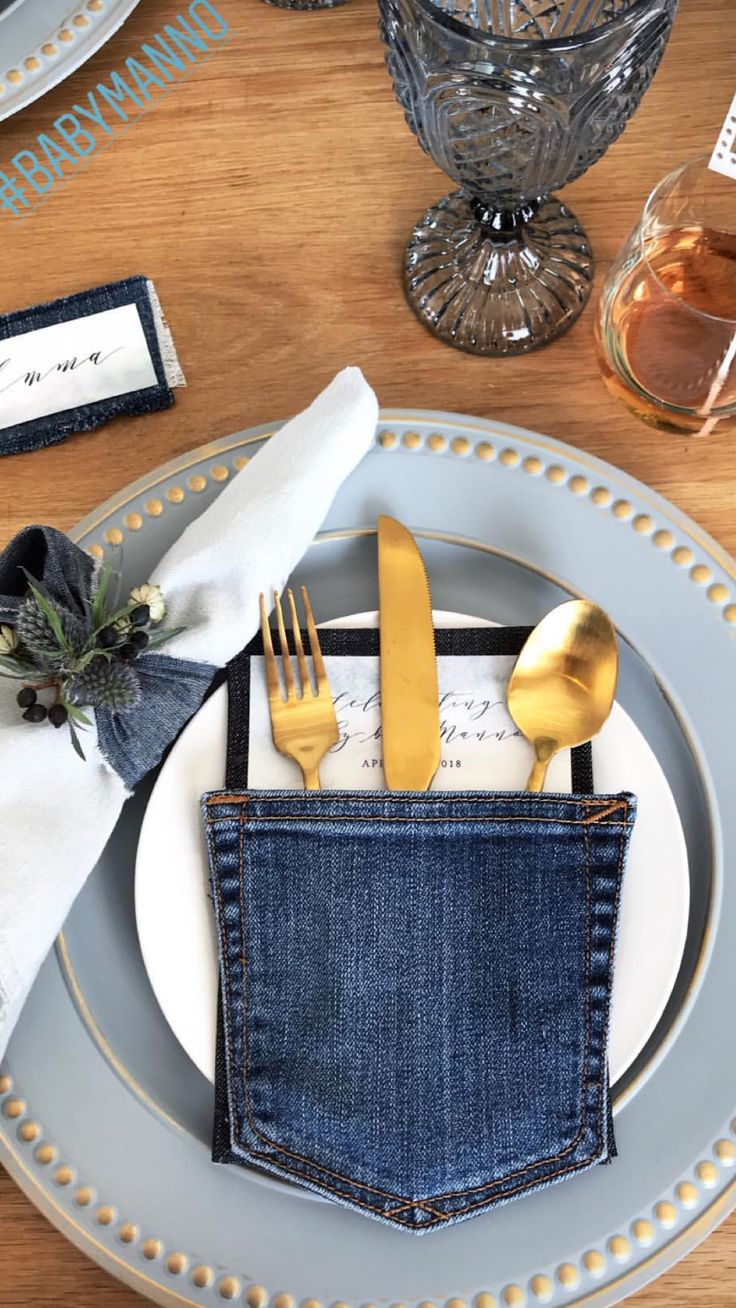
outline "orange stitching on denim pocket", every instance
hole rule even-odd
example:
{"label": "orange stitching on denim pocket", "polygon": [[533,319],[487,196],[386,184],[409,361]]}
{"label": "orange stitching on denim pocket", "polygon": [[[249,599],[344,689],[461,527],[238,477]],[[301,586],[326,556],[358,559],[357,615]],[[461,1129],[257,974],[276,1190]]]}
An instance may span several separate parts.
{"label": "orange stitching on denim pocket", "polygon": [[[319,793],[341,798],[348,798],[349,802],[380,803],[406,803],[406,793],[382,791],[380,800],[376,800],[376,791],[323,791]],[[504,803],[536,803],[539,799],[529,799],[523,791],[510,794],[500,794],[490,791],[471,795],[461,799],[463,804]],[[247,792],[220,791],[211,793],[207,800],[207,804],[246,804],[255,798],[263,798],[264,792],[255,790]],[[580,795],[556,795],[544,794],[544,801],[589,808],[603,802],[600,797]],[[443,804],[457,802],[462,792],[443,793],[431,792],[416,792],[416,801]],[[300,790],[289,793],[289,800],[298,803],[314,801],[314,793]],[[264,802],[273,803],[277,802],[275,798],[268,798]]]}
{"label": "orange stitching on denim pocket", "polygon": [[[623,824],[619,837],[618,855],[616,871],[616,891],[611,919],[611,928],[608,952],[607,972],[609,979],[605,1016],[603,1024],[603,1037],[601,1043],[605,1054],[604,1063],[605,1075],[599,1078],[600,1089],[599,1096],[599,1115],[603,1110],[604,1106],[603,1102],[605,1089],[608,1079],[608,1043],[610,1031],[610,1016],[615,942],[623,883],[623,868],[625,848],[625,835],[627,827],[634,823]],[[587,849],[589,840],[587,828],[583,833]],[[608,1126],[605,1134],[609,1136]]]}
{"label": "orange stitching on denim pocket", "polygon": [[[588,912],[588,929],[586,933],[585,948],[585,973],[586,977],[585,1000],[585,1015],[586,1041],[590,1041],[590,1026],[591,1022],[590,1003],[592,938],[593,927],[591,905],[592,894],[591,879],[590,843],[587,825],[583,822],[582,831],[586,876],[586,904]],[[584,1064],[584,1074],[581,1080],[581,1114],[585,1114],[585,1100],[587,1093],[587,1057]],[[600,1151],[601,1145],[600,1126],[596,1134],[597,1151]],[[598,1097],[598,1115],[602,1109],[602,1089]],[[601,1088],[603,1084],[603,1078],[599,1077]]]}
{"label": "orange stitching on denim pocket", "polygon": [[249,956],[245,933],[245,908],[244,885],[245,819],[243,815],[240,820],[240,850],[239,873],[240,927],[241,956],[245,961],[242,976],[243,1000],[243,1021],[242,1025],[243,1033],[243,1091],[246,1108],[250,1122],[250,1108],[248,1092],[248,1076],[249,1048],[247,1018],[249,989],[248,966],[248,960]]}
{"label": "orange stitching on denim pocket", "polygon": [[[426,816],[394,817],[378,814],[372,814],[368,817],[357,815],[340,815],[328,814],[316,815],[290,814],[255,815],[247,818],[231,816],[222,818],[208,819],[209,825],[247,820],[254,823],[273,822],[293,823],[314,822],[348,822],[367,821],[396,824],[423,823],[449,823],[462,824],[486,822],[497,823],[529,822],[560,826],[589,826],[596,819],[576,819],[548,817],[532,817],[521,815],[506,817],[498,815],[489,815],[458,817],[442,815],[435,817]],[[633,826],[634,823],[597,821],[597,825],[614,827]]]}
{"label": "orange stitching on denim pocket", "polygon": [[[218,876],[213,874],[211,881],[214,896],[219,907],[219,920],[221,924],[221,934],[225,937],[220,974],[226,994],[227,1005],[230,1006],[232,985],[230,978],[228,955],[228,930],[222,908],[222,901]],[[223,1011],[223,1027],[227,1061],[231,1066],[234,1062],[229,1025],[225,1011]],[[206,837],[212,866],[216,868],[217,862],[217,852],[208,829]],[[230,1111],[229,1098],[228,1093],[228,1111]],[[221,976],[224,970],[225,976]]]}
{"label": "orange stitching on denim pocket", "polygon": [[602,810],[601,812],[592,814],[584,819],[584,825],[600,824],[601,820],[613,814],[622,810],[628,817],[629,807],[628,801],[624,800],[618,800]]}
{"label": "orange stitching on denim pocket", "polygon": [[[619,840],[619,849],[617,867],[617,882],[612,921],[612,929],[609,944],[608,969],[611,977],[614,966],[614,955],[617,938],[620,903],[622,894],[626,836],[625,829],[621,829]],[[610,1024],[610,1014],[612,995],[612,983],[608,989],[608,995],[606,1011],[605,1036],[604,1047],[607,1053]],[[607,1056],[606,1058],[606,1070],[608,1067]]]}
{"label": "orange stitching on denim pocket", "polygon": [[403,1203],[394,1209],[381,1210],[385,1216],[394,1218],[407,1209],[414,1208],[426,1212],[438,1221],[446,1219],[447,1214],[443,1212],[439,1212],[432,1208],[428,1202],[424,1200],[416,1200]]}
{"label": "orange stitching on denim pocket", "polygon": [[[248,1008],[247,967],[243,979],[244,1007],[243,1030],[244,1036],[243,1084],[247,1118],[253,1134],[277,1154],[284,1154],[298,1162],[304,1163],[318,1172],[331,1176],[354,1188],[360,1188],[396,1201],[403,1206],[417,1206],[421,1201],[409,1201],[404,1197],[346,1176],[326,1167],[277,1143],[258,1129],[254,1123],[252,1109],[248,1093],[247,1020]],[[586,1131],[581,1092],[581,1108],[582,1120],[576,1137],[559,1153],[540,1159],[502,1177],[482,1185],[431,1197],[431,1202],[499,1188],[518,1176],[563,1158],[576,1148]],[[241,910],[241,953],[246,959],[243,860],[244,853],[242,835],[246,819],[242,815],[240,820],[241,834],[240,892]],[[585,991],[587,1000],[589,985],[589,937],[591,929],[589,898],[586,898],[586,964]],[[585,1034],[585,1051],[581,1082],[586,1082],[589,1051],[589,1020],[586,1015]],[[289,1167],[279,1159],[278,1165],[303,1179],[303,1173]],[[316,1182],[337,1195],[342,1193],[326,1181]],[[577,1169],[581,1164],[572,1164],[550,1175],[553,1177],[571,1168]],[[251,1149],[253,1156],[269,1159],[270,1155]],[[492,1200],[484,1198],[468,1208],[482,1205]],[[534,1183],[533,1179],[517,1188],[522,1189]],[[586,895],[590,894],[586,875]],[[384,1209],[373,1210],[384,1214]],[[595,1136],[598,1143],[601,1137]],[[546,1175],[545,1181],[552,1178]],[[469,1210],[464,1208],[457,1213]],[[228,967],[228,983],[230,983]],[[364,1202],[365,1207],[371,1206]]]}
{"label": "orange stitching on denim pocket", "polygon": [[[218,878],[215,874],[211,879],[218,907],[221,934],[224,938],[223,942],[221,974],[223,989],[226,993],[226,1008],[223,1004],[223,1025],[227,1062],[234,1072],[234,1057],[227,1014],[232,1004],[232,994],[233,988],[229,957],[230,934],[223,908],[222,897]],[[240,955],[243,978],[243,989],[245,997],[247,984],[247,954],[243,927],[244,917],[243,888],[243,876],[245,818],[241,816],[239,820],[239,886],[241,910],[241,950]],[[243,1026],[244,1056],[243,1061],[244,1071],[247,1065],[247,1027],[244,1021]],[[208,830],[207,838],[212,857],[212,861],[216,866],[216,851]],[[232,1107],[230,1100],[228,1077],[228,1111],[232,1120]]]}
{"label": "orange stitching on denim pocket", "polygon": [[[261,1159],[298,1178],[303,1182],[306,1179],[336,1195],[383,1217],[387,1216],[387,1209],[378,1207],[352,1193],[347,1194],[326,1182],[305,1177],[304,1172],[288,1165],[280,1158],[274,1159],[271,1154],[251,1148],[249,1151],[252,1157]],[[397,1217],[394,1220],[410,1229],[423,1230],[452,1218],[494,1202],[493,1195],[445,1213],[425,1223],[419,1223]],[[576,1163],[569,1163],[551,1173],[547,1173],[542,1179],[545,1184],[557,1177],[578,1171],[588,1167],[596,1161],[599,1150],[595,1151]],[[507,1199],[537,1184],[537,1178],[532,1178],[501,1194],[501,1199]],[[373,1188],[359,1183],[347,1182],[364,1190]],[[420,1207],[423,1201],[419,1201],[411,1207]]]}

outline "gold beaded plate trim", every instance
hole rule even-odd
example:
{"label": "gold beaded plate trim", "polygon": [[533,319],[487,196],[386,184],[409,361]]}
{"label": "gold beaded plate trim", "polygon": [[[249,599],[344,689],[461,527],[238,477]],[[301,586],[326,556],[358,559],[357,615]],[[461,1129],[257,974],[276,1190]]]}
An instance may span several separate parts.
{"label": "gold beaded plate trim", "polygon": [[[0,1145],[6,1167],[37,1206],[72,1242],[119,1278],[159,1302],[201,1308],[201,1304],[234,1300],[251,1308],[296,1308],[297,1299],[286,1291],[271,1292],[259,1283],[246,1281],[219,1266],[204,1263],[142,1231],[135,1222],[123,1217],[113,1202],[82,1177],[49,1138],[6,1072],[0,1075],[0,1109],[8,1122]],[[727,1177],[736,1164],[736,1123],[735,1119],[717,1136],[709,1155],[701,1158],[692,1170],[623,1229],[596,1247],[531,1276],[525,1286],[511,1283],[475,1294],[471,1300],[453,1296],[438,1303],[420,1300],[416,1308],[522,1308],[527,1304],[548,1303],[557,1292],[576,1296],[563,1301],[571,1305],[593,1305],[615,1287],[621,1298],[635,1289],[626,1286],[634,1277],[650,1279],[693,1248],[736,1206],[736,1176]],[[624,1267],[637,1252],[651,1247],[660,1232],[681,1228],[654,1253],[639,1260],[631,1270],[619,1272],[598,1291],[592,1288],[578,1296],[575,1291],[602,1278],[609,1268]],[[147,1275],[140,1267],[120,1256],[125,1249],[152,1265],[157,1263],[168,1279],[182,1278],[182,1292]],[[347,1301],[333,1301],[328,1306],[313,1298],[300,1299],[302,1308],[353,1308]],[[43,1187],[36,1173],[52,1169],[53,1184],[59,1198]],[[116,1253],[92,1232],[113,1236],[122,1252]],[[708,1197],[723,1180],[726,1185],[716,1197]],[[17,1123],[14,1144],[7,1127]],[[85,1225],[73,1214],[73,1209],[88,1219]],[[377,1305],[356,1303],[354,1308],[373,1308]],[[405,1308],[404,1304],[391,1304],[391,1308]]]}
{"label": "gold beaded plate trim", "polygon": [[[0,1074],[0,1146],[9,1170],[37,1205],[72,1241],[123,1280],[162,1303],[199,1305],[235,1300],[252,1308],[295,1308],[296,1300],[287,1292],[274,1292],[176,1249],[165,1249],[162,1241],[121,1216],[111,1196],[98,1194],[91,1179],[79,1177],[33,1114],[8,1072]],[[675,510],[636,486],[625,475],[582,454],[514,430],[444,414],[443,423],[472,433],[447,439],[440,426],[423,437],[413,425],[426,425],[431,415],[383,412],[377,436],[378,447],[388,452],[397,448],[496,463],[503,468],[546,479],[555,488],[585,498],[665,554],[690,582],[702,588],[712,613],[731,625],[736,623],[730,588],[712,580],[707,558],[736,582],[736,566],[720,547]],[[736,1205],[736,1117],[718,1133],[712,1146],[682,1178],[622,1230],[558,1265],[540,1270],[523,1285],[510,1283],[477,1293],[470,1302],[460,1297],[441,1301],[445,1308],[500,1308],[547,1302],[562,1295],[565,1303],[583,1305],[609,1298],[613,1288],[621,1298],[668,1266],[694,1246]],[[71,534],[99,558],[106,550],[93,533],[114,518],[103,537],[109,546],[123,542],[126,532],[141,530],[191,493],[200,494],[211,481],[222,482],[248,462],[248,454],[234,453],[270,437],[276,427],[246,438],[235,436],[200,449],[165,466],[103,505]],[[652,1253],[633,1263],[634,1258],[669,1230],[675,1232]],[[160,1267],[163,1279],[153,1279],[136,1264],[141,1260]],[[428,532],[420,534],[474,547],[482,544]],[[116,516],[146,493],[143,509]],[[638,502],[645,501],[653,513],[639,514],[626,493]],[[324,1308],[316,1299],[301,1299],[302,1308]],[[117,1252],[97,1238],[106,1234],[116,1242]],[[42,1183],[53,1165],[53,1192]],[[334,532],[320,538],[326,540],[359,533]],[[596,1290],[594,1284],[612,1270],[616,1273]],[[180,1277],[183,1293],[166,1283]],[[441,1308],[423,1300],[417,1308]],[[330,1308],[351,1308],[347,1303],[333,1302]],[[217,460],[204,472],[200,467],[209,459]],[[576,469],[582,466],[595,475],[585,476]],[[196,466],[188,481],[181,475]],[[130,1261],[120,1255],[130,1250]]]}
{"label": "gold beaded plate trim", "polygon": [[[496,427],[492,422],[475,423],[457,415],[458,424],[468,431],[498,436],[497,442],[456,436],[450,440],[439,430],[423,436],[416,430],[400,430],[408,415],[383,410],[376,443],[383,451],[401,449],[496,463],[534,477],[544,477],[554,488],[568,492],[614,518],[623,527],[634,532],[669,559],[693,583],[699,587],[715,614],[730,626],[736,626],[736,563],[719,544],[673,507],[654,497],[645,485],[635,484],[635,499],[651,507],[652,514],[639,512],[629,496],[632,479],[621,473],[626,494],[616,494],[615,468],[576,450],[566,459],[559,446],[515,430]],[[69,534],[80,542],[144,492],[154,490],[189,468],[268,438],[278,430],[276,426],[250,438],[232,437],[205,446],[157,470],[151,479],[138,481],[119,496],[113,496]],[[222,483],[248,462],[247,456],[234,456],[231,466],[220,460],[208,470],[168,486],[162,496],[151,496],[144,504],[144,514],[132,512],[105,532],[103,541],[94,541],[86,547],[96,557],[103,557],[105,544],[120,545],[127,531],[140,531],[146,518],[159,518],[169,504],[181,504],[188,494],[206,491],[209,479]],[[733,590],[716,580],[706,559],[723,569],[734,582]],[[572,463],[590,469],[589,477],[564,465]],[[426,422],[426,415],[417,413],[410,416],[417,425]],[[539,457],[540,451],[551,456],[547,461]],[[525,447],[536,451],[525,455]]]}
{"label": "gold beaded plate trim", "polygon": [[42,39],[35,42],[32,47],[14,54],[12,63],[6,62],[8,48],[22,46],[29,13],[31,5],[45,6],[47,0],[21,0],[21,4],[4,14],[0,14],[0,121],[17,112],[56,85],[95,53],[117,30],[138,4],[140,0],[80,0],[54,28],[47,28]]}

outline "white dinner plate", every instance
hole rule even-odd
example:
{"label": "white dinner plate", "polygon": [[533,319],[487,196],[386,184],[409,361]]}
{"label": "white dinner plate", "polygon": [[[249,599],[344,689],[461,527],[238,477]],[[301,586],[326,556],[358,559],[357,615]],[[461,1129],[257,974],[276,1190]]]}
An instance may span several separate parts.
{"label": "white dinner plate", "polygon": [[[150,798],[139,839],[136,867],[135,906],[140,944],[149,979],[165,1017],[189,1057],[209,1080],[214,1080],[218,970],[206,851],[198,805],[203,792],[224,786],[228,695],[224,685],[212,696],[185,729],[161,771]],[[633,791],[638,796],[638,814],[632,837],[621,906],[609,1049],[611,1082],[615,1085],[635,1060],[661,1017],[678,973],[686,937],[689,907],[689,873],[684,835],[672,793],[654,753],[630,716],[617,703],[604,729],[594,743],[594,779],[597,792]],[[438,611],[434,619],[438,626],[490,625],[482,620]],[[376,626],[377,613],[362,613],[324,624],[330,626]]]}

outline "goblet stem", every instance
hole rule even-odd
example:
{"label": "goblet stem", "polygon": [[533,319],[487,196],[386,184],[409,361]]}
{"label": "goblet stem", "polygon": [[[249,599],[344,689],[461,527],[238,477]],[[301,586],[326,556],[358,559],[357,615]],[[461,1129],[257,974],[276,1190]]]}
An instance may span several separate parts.
{"label": "goblet stem", "polygon": [[480,225],[500,237],[507,235],[510,237],[516,234],[528,223],[534,218],[539,208],[540,200],[534,200],[514,208],[502,208],[492,205],[481,199],[471,199],[471,208],[473,216]]}
{"label": "goblet stem", "polygon": [[405,256],[405,283],[408,300],[424,325],[443,341],[473,353],[500,356],[525,352],[548,343],[571,326],[589,298],[595,268],[587,237],[574,215],[554,197],[543,197],[515,208],[502,208],[462,190],[450,194],[428,211],[413,232]]}

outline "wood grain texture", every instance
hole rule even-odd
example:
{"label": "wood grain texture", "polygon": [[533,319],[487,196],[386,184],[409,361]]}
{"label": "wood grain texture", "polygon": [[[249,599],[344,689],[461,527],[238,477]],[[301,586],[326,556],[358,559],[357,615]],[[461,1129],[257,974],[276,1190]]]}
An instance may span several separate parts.
{"label": "wood grain texture", "polygon": [[[7,311],[139,272],[155,279],[190,383],[169,412],[115,423],[53,449],[0,461],[0,544],[31,520],[67,528],[132,478],[199,443],[297,411],[345,363],[361,364],[384,405],[433,407],[499,418],[550,434],[604,457],[659,489],[735,553],[736,443],[721,435],[700,443],[665,437],[642,427],[609,397],[598,377],[591,337],[594,302],[569,334],[539,354],[495,363],[450,351],[425,333],[405,305],[399,275],[402,246],[416,217],[449,186],[417,147],[390,92],[371,0],[355,0],[329,13],[285,13],[254,0],[219,0],[236,33],[234,41],[177,88],[22,224],[0,217],[0,311]],[[709,150],[733,94],[736,42],[732,0],[684,0],[660,74],[620,142],[564,195],[587,226],[602,274],[632,226],[652,185],[682,159]],[[52,1229],[4,1174],[0,1174],[0,1306],[30,1308],[61,1304],[82,1308],[132,1308],[144,1300],[108,1277]],[[0,168],[181,9],[177,0],[145,1],[106,49],[55,91],[0,128]],[[736,1222],[734,1216],[695,1253],[632,1301],[639,1308],[720,1308],[736,1304]]]}

